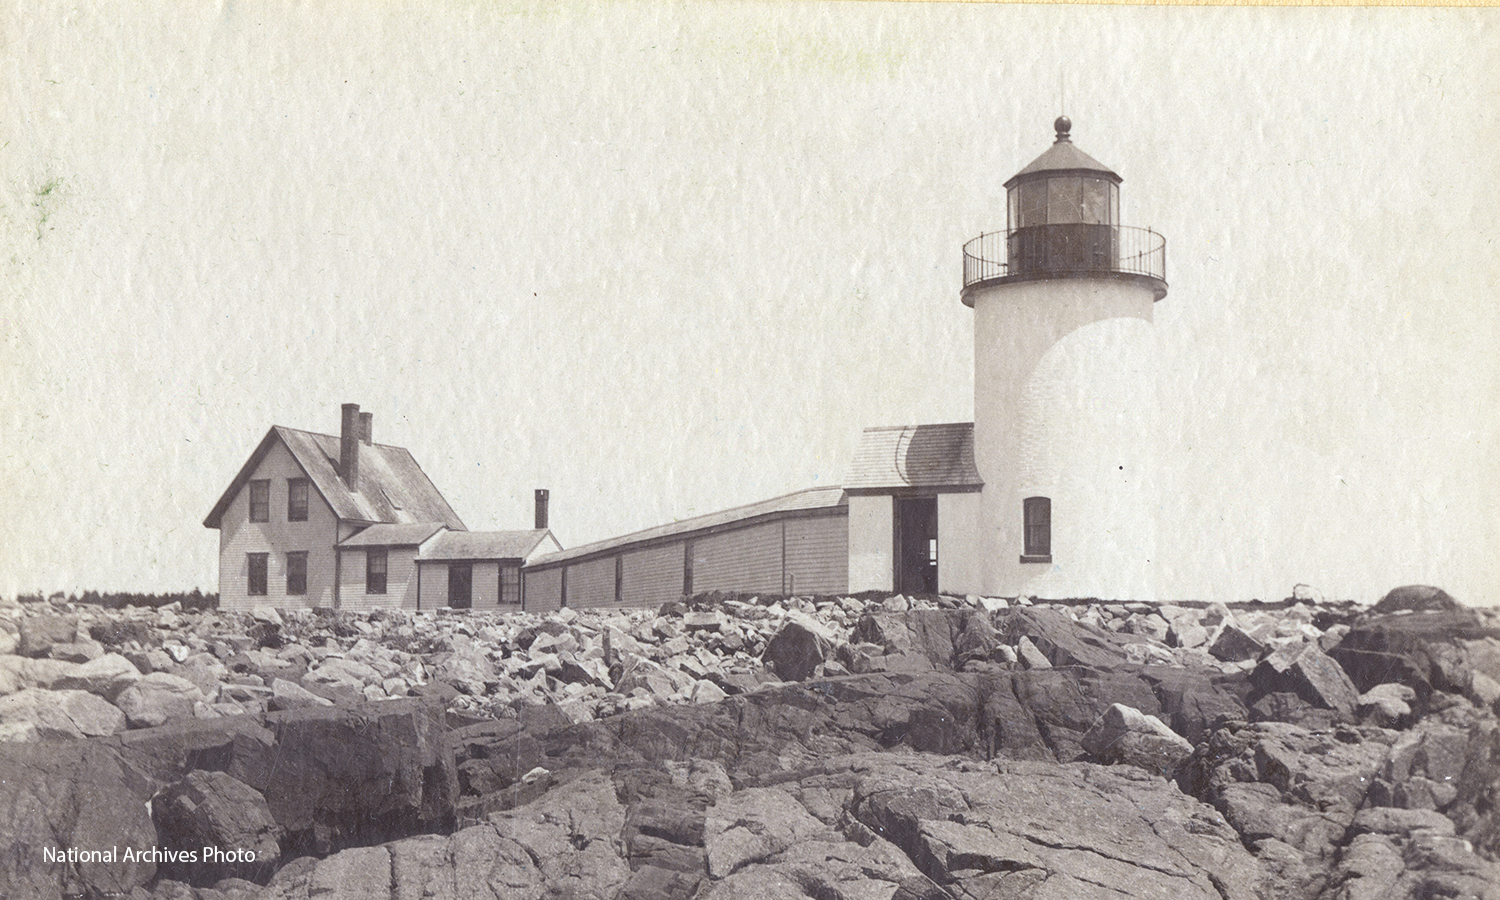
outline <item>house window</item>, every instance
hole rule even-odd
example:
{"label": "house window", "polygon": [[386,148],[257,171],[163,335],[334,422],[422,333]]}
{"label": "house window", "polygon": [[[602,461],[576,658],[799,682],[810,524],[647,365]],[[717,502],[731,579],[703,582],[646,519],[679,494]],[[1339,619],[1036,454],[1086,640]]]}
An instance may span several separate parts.
{"label": "house window", "polygon": [[308,555],[306,551],[296,551],[286,553],[286,594],[291,595],[304,595],[307,591],[307,559]]}
{"label": "house window", "polygon": [[267,594],[267,575],[268,553],[248,553],[247,558],[247,594],[251,596],[263,596]]}
{"label": "house window", "polygon": [[288,480],[288,498],[287,515],[288,521],[308,521],[308,480],[301,478]]}
{"label": "house window", "polygon": [[500,565],[499,570],[499,604],[517,604],[521,602],[520,578],[520,568],[516,566]]}
{"label": "house window", "polygon": [[1050,497],[1030,497],[1023,500],[1024,544],[1024,552],[1020,561],[1024,563],[1051,563],[1051,550]]}
{"label": "house window", "polygon": [[386,548],[368,548],[366,552],[366,594],[385,594],[387,589],[388,554]]}
{"label": "house window", "polygon": [[252,480],[249,484],[249,522],[269,522],[269,480]]}

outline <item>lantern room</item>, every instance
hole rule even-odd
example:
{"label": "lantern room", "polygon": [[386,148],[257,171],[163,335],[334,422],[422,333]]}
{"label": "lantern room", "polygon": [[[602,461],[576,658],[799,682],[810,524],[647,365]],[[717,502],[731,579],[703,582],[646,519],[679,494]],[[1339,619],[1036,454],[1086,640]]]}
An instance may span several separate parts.
{"label": "lantern room", "polygon": [[1119,175],[1077,148],[1071,141],[1071,121],[1065,116],[1055,120],[1056,139],[1052,147],[1007,181],[1007,230],[982,235],[965,246],[964,301],[972,306],[967,289],[980,283],[1073,277],[1144,276],[1152,280],[1157,301],[1166,295],[1163,238],[1149,229],[1122,227],[1120,220]]}
{"label": "lantern room", "polygon": [[1055,121],[1056,140],[1051,148],[1004,184],[1008,193],[1008,231],[1056,225],[1112,226],[1119,224],[1119,176],[1075,147],[1070,139],[1071,121],[1064,116]]}

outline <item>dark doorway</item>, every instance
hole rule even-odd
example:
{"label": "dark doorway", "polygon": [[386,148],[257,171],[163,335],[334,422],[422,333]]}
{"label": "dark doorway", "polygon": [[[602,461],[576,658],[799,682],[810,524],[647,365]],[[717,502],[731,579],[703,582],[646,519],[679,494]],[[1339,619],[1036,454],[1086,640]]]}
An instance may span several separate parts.
{"label": "dark doorway", "polygon": [[452,608],[469,609],[472,605],[472,565],[467,563],[463,564],[449,564],[448,579],[448,605]]}
{"label": "dark doorway", "polygon": [[937,501],[935,497],[922,498],[898,498],[896,502],[896,589],[903,594],[935,593],[939,590],[938,579],[938,545]]}

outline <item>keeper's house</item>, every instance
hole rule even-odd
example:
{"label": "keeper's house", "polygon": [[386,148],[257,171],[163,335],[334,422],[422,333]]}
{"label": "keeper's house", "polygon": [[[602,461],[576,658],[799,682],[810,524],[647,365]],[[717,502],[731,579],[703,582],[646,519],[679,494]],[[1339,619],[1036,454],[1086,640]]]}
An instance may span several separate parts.
{"label": "keeper's house", "polygon": [[537,528],[522,531],[470,532],[406,449],[372,442],[372,414],[360,412],[357,404],[343,404],[341,433],[337,436],[272,426],[203,522],[220,533],[219,588],[221,609],[243,609],[259,604],[283,608],[521,608],[522,567],[536,556],[562,548],[545,525],[545,498],[539,491]]}

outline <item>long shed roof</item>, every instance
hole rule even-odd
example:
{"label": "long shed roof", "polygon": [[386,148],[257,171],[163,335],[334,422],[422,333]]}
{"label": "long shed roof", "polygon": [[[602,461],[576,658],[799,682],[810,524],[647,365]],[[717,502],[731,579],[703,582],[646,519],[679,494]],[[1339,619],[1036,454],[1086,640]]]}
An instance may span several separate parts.
{"label": "long shed roof", "polygon": [[836,486],[807,489],[767,500],[689,518],[538,557],[531,565],[543,566],[617,549],[697,532],[711,532],[762,517],[802,511],[829,510],[848,505],[842,489]]}

